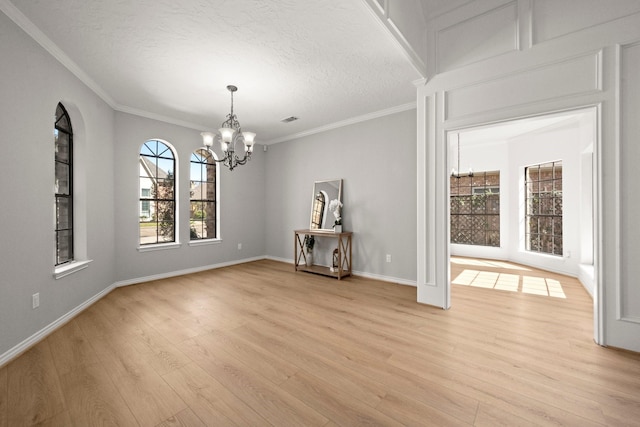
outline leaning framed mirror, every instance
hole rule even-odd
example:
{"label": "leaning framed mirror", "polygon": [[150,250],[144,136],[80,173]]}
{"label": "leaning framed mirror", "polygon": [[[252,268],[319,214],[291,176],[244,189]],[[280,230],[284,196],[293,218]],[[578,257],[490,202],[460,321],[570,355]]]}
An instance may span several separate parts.
{"label": "leaning framed mirror", "polygon": [[310,230],[317,230],[333,231],[334,220],[329,211],[329,205],[332,200],[336,199],[342,203],[342,179],[336,179],[332,180],[314,181],[310,221]]}

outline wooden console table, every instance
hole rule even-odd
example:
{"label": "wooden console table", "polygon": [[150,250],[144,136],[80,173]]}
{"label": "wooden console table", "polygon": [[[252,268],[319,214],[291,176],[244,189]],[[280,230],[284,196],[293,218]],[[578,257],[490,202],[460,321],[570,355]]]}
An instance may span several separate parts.
{"label": "wooden console table", "polygon": [[[352,263],[352,232],[346,232],[336,233],[331,231],[327,231],[304,229],[304,230],[294,230],[294,262],[296,271],[304,271],[334,277],[339,280],[343,277],[351,275]],[[314,264],[309,266],[306,265],[306,254],[304,250],[304,241],[306,236],[310,236],[337,239],[338,246],[337,249],[337,267],[333,268],[322,266]]]}

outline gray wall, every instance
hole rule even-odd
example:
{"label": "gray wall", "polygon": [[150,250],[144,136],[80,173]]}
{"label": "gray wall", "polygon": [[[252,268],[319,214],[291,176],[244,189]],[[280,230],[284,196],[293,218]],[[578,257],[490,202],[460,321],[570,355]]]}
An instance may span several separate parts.
{"label": "gray wall", "polygon": [[[191,153],[203,144],[199,131],[119,112],[115,120],[115,181],[116,201],[115,206],[116,282],[130,282],[152,276],[227,263],[232,261],[265,255],[264,235],[265,217],[262,208],[265,202],[264,175],[264,154],[261,146],[257,146],[250,162],[231,171],[222,166],[219,199],[221,209],[220,218],[222,242],[210,245],[189,246],[189,166]],[[178,176],[179,239],[181,246],[177,248],[148,252],[138,252],[139,173],[138,163],[140,148],[148,139],[160,139],[169,142],[176,152]],[[238,250],[238,243],[242,243],[242,250]]]}
{"label": "gray wall", "polygon": [[[354,231],[354,270],[375,277],[415,284],[416,266],[416,161],[415,156],[416,122],[415,109],[269,147],[268,153],[257,145],[252,162],[231,172],[223,168],[221,176],[221,242],[211,245],[189,246],[188,212],[189,156],[201,143],[199,131],[115,111],[2,13],[0,13],[0,139],[4,155],[0,156],[0,199],[2,203],[0,231],[0,364],[4,363],[82,307],[116,285],[268,256],[291,262],[293,229],[308,228],[313,181],[341,177],[344,181],[344,229]],[[167,140],[178,153],[180,247],[150,252],[138,252],[138,155],[141,144],[152,138]],[[53,120],[56,106],[61,100],[69,110],[74,129],[76,224],[79,258],[92,260],[88,268],[54,280],[53,186],[54,168]],[[40,308],[31,309],[31,296],[40,293]],[[385,263],[385,254],[392,254],[392,263]]]}
{"label": "gray wall", "polygon": [[[293,258],[293,229],[308,229],[314,180],[343,179],[343,230],[353,232],[353,270],[370,276],[413,283],[416,279],[416,164],[415,151],[416,129],[416,110],[403,112],[270,146],[266,155],[266,255],[291,262]],[[316,248],[331,252],[330,244],[319,241]],[[320,263],[329,263],[329,253],[319,260],[316,252],[313,257]],[[386,263],[386,254],[392,255],[392,263]]]}
{"label": "gray wall", "polygon": [[[77,79],[2,13],[0,13],[0,142],[2,149],[0,160],[0,200],[2,205],[0,221],[0,360],[2,354],[111,285],[114,279],[113,138],[114,111]],[[77,203],[84,206],[84,214],[76,216],[76,223],[80,225],[78,233],[84,235],[87,257],[94,260],[88,268],[57,280],[53,278],[54,266],[54,146],[53,131],[56,106],[61,100],[69,110],[75,134],[76,164],[84,166],[78,169],[79,182],[75,189]],[[31,309],[31,295],[40,293],[40,308]]]}

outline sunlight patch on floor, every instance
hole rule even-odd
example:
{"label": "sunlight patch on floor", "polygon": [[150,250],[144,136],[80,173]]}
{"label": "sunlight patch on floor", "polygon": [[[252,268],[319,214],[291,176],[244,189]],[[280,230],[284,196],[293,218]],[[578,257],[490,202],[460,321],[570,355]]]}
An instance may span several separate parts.
{"label": "sunlight patch on floor", "polygon": [[510,274],[464,269],[456,278],[452,280],[451,284],[515,292],[521,291],[522,293],[560,298],[567,298],[560,282],[554,279],[514,274]]}

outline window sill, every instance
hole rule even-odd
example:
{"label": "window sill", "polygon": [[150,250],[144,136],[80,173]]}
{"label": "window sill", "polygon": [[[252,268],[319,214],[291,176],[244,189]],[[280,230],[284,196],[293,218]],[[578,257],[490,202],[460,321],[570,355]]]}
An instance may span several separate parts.
{"label": "window sill", "polygon": [[150,245],[140,246],[136,249],[140,252],[148,252],[164,250],[175,249],[181,247],[181,243],[177,242],[172,242],[170,243],[166,243],[156,244]]}
{"label": "window sill", "polygon": [[85,260],[83,261],[74,261],[68,264],[65,264],[61,266],[55,267],[53,275],[56,281],[57,280],[74,273],[87,268],[89,264],[93,260]]}
{"label": "window sill", "polygon": [[214,238],[212,239],[205,239],[195,240],[189,241],[189,246],[195,247],[198,246],[202,246],[218,244],[222,243],[222,239]]}

